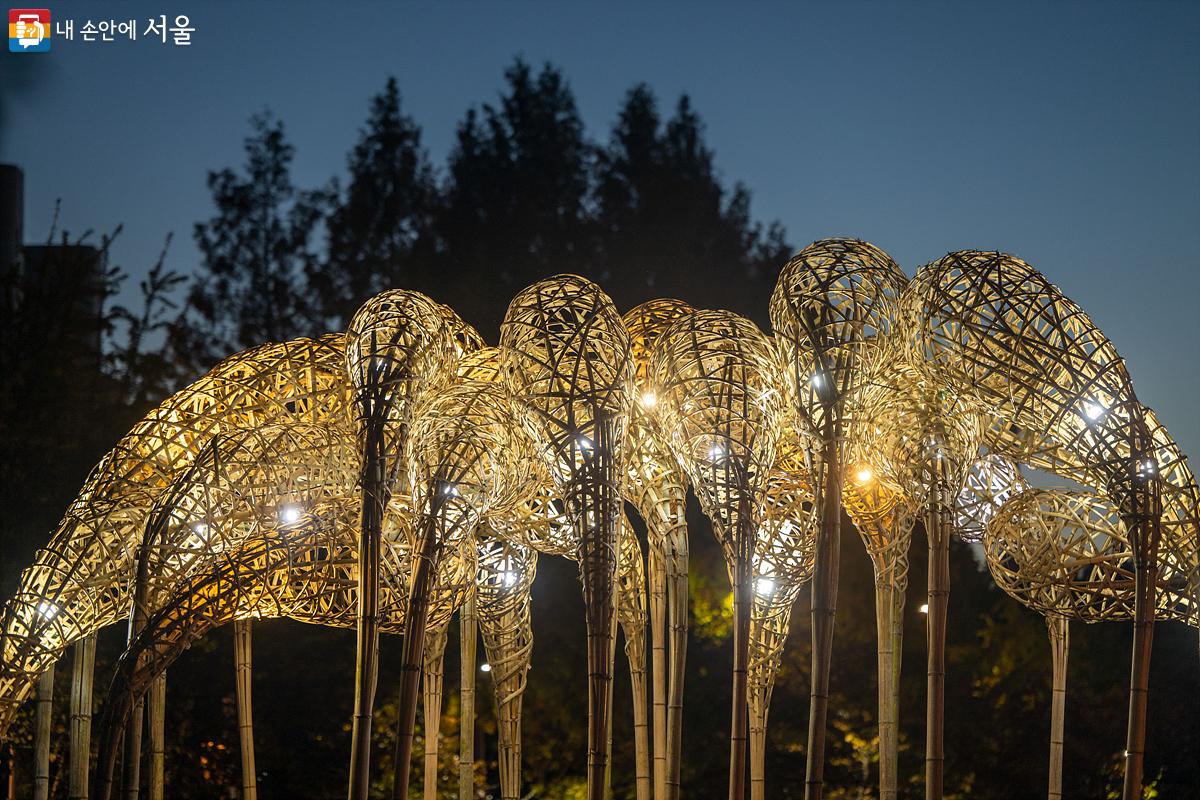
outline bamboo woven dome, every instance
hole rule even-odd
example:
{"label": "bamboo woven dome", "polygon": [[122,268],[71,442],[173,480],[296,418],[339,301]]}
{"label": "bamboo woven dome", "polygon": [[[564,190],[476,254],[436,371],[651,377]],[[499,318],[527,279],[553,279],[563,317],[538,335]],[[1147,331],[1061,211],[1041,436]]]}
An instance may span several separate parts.
{"label": "bamboo woven dome", "polygon": [[651,381],[661,389],[656,413],[675,457],[686,473],[728,553],[739,517],[750,519],[761,502],[765,479],[774,461],[780,421],[785,413],[778,358],[768,338],[752,322],[730,312],[704,310],[678,320],[660,338],[651,362]]}
{"label": "bamboo woven dome", "polygon": [[1026,490],[1028,486],[1017,465],[1009,459],[997,454],[988,454],[976,460],[970,465],[963,484],[955,500],[955,532],[963,541],[980,542],[987,525],[1008,499]]}
{"label": "bamboo woven dome", "polygon": [[[1022,604],[1042,613],[1088,622],[1132,620],[1134,615],[1134,580],[1133,555],[1125,528],[1116,508],[1103,496],[1092,492],[1039,489],[1029,489],[1006,502],[987,526],[983,541],[989,568],[998,585]],[[1179,603],[1168,586],[1159,586],[1159,614],[1178,616]]]}
{"label": "bamboo woven dome", "polygon": [[0,733],[6,728],[17,706],[27,696],[37,676],[60,657],[66,645],[127,615],[135,547],[142,537],[146,517],[156,498],[189,466],[193,458],[215,435],[274,423],[299,422],[318,423],[349,418],[350,389],[342,363],[342,335],[256,346],[222,361],[200,380],[172,395],[140,421],[94,468],[48,543],[22,575],[20,589],[5,607],[0,682]]}

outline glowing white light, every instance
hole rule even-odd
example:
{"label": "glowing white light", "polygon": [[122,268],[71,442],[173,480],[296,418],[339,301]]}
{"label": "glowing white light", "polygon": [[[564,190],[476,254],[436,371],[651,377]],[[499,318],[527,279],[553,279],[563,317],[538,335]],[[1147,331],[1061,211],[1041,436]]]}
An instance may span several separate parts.
{"label": "glowing white light", "polygon": [[726,452],[724,446],[719,442],[714,442],[709,449],[708,454],[709,459],[715,461],[720,459],[725,456]]}
{"label": "glowing white light", "polygon": [[587,437],[582,435],[578,437],[578,445],[581,450],[588,451],[592,450],[594,446],[593,442]]}
{"label": "glowing white light", "polygon": [[506,586],[512,586],[518,581],[518,574],[511,571],[505,571],[501,573],[502,582]]}
{"label": "glowing white light", "polygon": [[47,601],[42,601],[37,608],[39,614],[43,619],[48,621],[53,619],[59,612],[59,608],[55,605]]}
{"label": "glowing white light", "polygon": [[810,381],[811,386],[817,389],[821,389],[823,382],[823,378],[822,374],[818,372],[811,376]]}
{"label": "glowing white light", "polygon": [[448,482],[443,489],[443,494],[447,496],[454,497],[460,496],[460,491],[456,485]]}
{"label": "glowing white light", "polygon": [[756,593],[761,596],[768,596],[772,594],[775,588],[775,583],[773,579],[768,577],[760,577],[756,580],[755,587]]}
{"label": "glowing white light", "polygon": [[640,396],[640,403],[643,408],[654,408],[657,403],[657,397],[655,391],[647,391]]}
{"label": "glowing white light", "polygon": [[1156,474],[1158,465],[1156,461],[1152,459],[1148,459],[1140,464],[1138,470],[1140,476],[1147,476]]}
{"label": "glowing white light", "polygon": [[488,663],[483,663],[480,667],[480,671],[487,673],[491,671],[491,665]]}
{"label": "glowing white light", "polygon": [[1100,419],[1104,414],[1106,410],[1103,405],[1092,402],[1085,402],[1083,405],[1083,413],[1088,420],[1094,422]]}
{"label": "glowing white light", "polygon": [[294,505],[285,505],[280,509],[279,514],[280,520],[285,524],[293,524],[299,521],[301,517],[301,512],[300,508]]}
{"label": "glowing white light", "polygon": [[856,483],[863,484],[869,483],[874,477],[872,469],[868,467],[861,467],[855,474]]}
{"label": "glowing white light", "polygon": [[919,612],[923,614],[928,614],[929,610],[928,604],[923,604],[918,608]]}
{"label": "glowing white light", "polygon": [[193,530],[195,534],[201,537],[205,537],[208,533],[209,529],[208,525],[204,523],[198,523],[193,526]]}

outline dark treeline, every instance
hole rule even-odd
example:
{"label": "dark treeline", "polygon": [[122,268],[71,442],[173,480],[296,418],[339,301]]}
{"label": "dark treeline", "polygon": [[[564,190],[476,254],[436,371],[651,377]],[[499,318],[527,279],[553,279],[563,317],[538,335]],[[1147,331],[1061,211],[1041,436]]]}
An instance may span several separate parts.
{"label": "dark treeline", "polygon": [[[45,281],[0,322],[0,497],[3,589],[6,597],[102,453],[173,386],[192,381],[218,358],[259,342],[340,329],[366,297],[388,287],[417,288],[454,307],[493,343],[507,303],[516,291],[541,277],[570,270],[598,280],[624,310],[647,298],[676,295],[700,307],[729,307],[765,325],[767,298],[789,249],[782,228],[753,221],[748,189],[725,181],[705,140],[703,121],[686,96],[665,106],[646,85],[629,89],[603,138],[586,131],[567,81],[558,70],[516,61],[497,100],[467,110],[445,164],[433,164],[393,79],[373,98],[341,179],[316,187],[297,187],[290,174],[294,151],[281,121],[266,113],[252,119],[243,164],[208,174],[214,212],[193,230],[203,261],[182,278],[159,262],[141,285],[141,308],[114,306],[123,275],[107,261],[109,238],[99,239],[102,280],[85,288]],[[969,546],[953,546],[946,696],[947,797],[1034,798],[1045,793],[1051,659],[1043,621],[999,592]],[[255,625],[255,714],[261,798],[343,797],[353,693],[354,633],[266,620]],[[525,782],[530,798],[581,798],[585,763],[584,620],[574,564],[542,558],[534,593],[535,648],[525,701]],[[721,797],[728,763],[731,607],[725,563],[694,501],[690,513],[693,568],[683,770],[685,797]],[[168,673],[167,783],[171,798],[235,797],[240,786],[231,636],[223,629],[197,643]],[[835,800],[875,797],[877,784],[874,606],[871,566],[847,521],[833,667],[827,796]],[[1064,776],[1072,798],[1119,797],[1130,647],[1130,625],[1073,626]],[[1147,767],[1157,798],[1193,798],[1200,783],[1200,727],[1195,632],[1175,624],[1160,626],[1155,643]],[[797,606],[769,720],[767,795],[773,799],[803,796],[810,634],[806,596]],[[923,797],[924,689],[924,538],[915,535],[903,656],[900,775],[903,798]],[[373,773],[381,795],[390,779],[399,642],[384,637]],[[614,749],[615,797],[633,798],[633,752],[628,677],[618,655]],[[442,735],[442,797],[456,798],[457,632],[451,629]],[[480,675],[478,747],[480,798],[496,792],[495,722],[489,680]],[[53,774],[65,759],[69,658],[58,669]],[[8,759],[29,786],[31,704],[16,728]],[[124,633],[114,625],[102,636],[97,678],[100,704]],[[102,315],[63,313],[81,302],[102,304]],[[65,798],[65,783],[56,782],[51,796]]]}
{"label": "dark treeline", "polygon": [[685,296],[698,307],[721,306],[763,319],[775,271],[789,253],[781,227],[753,223],[748,190],[724,185],[704,136],[704,124],[685,95],[666,113],[648,86],[634,86],[622,101],[606,142],[590,139],[564,76],[550,65],[537,69],[519,60],[508,69],[499,101],[468,109],[444,167],[433,165],[422,145],[420,125],[405,113],[395,79],[371,100],[368,118],[348,158],[347,180],[312,189],[296,188],[289,175],[293,153],[282,122],[267,114],[254,117],[241,170],[223,169],[208,176],[217,213],[194,230],[204,260],[188,295],[188,311],[174,330],[173,343],[184,362],[195,367],[260,341],[341,328],[365,298],[388,287],[416,288],[452,305],[493,342],[509,298],[522,287],[551,274],[574,271],[602,283],[622,309],[657,296]]}

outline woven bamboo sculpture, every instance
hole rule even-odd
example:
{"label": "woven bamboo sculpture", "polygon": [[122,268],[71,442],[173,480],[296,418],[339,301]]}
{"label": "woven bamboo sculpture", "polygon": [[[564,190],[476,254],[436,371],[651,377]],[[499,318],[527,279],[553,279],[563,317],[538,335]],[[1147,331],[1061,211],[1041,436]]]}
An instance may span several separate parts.
{"label": "woven bamboo sculpture", "polygon": [[771,322],[786,359],[788,383],[798,417],[806,433],[814,437],[815,484],[821,519],[812,594],[812,682],[810,704],[806,798],[817,800],[822,796],[828,688],[840,552],[841,484],[844,440],[843,429],[864,375],[863,364],[869,357],[878,336],[889,332],[896,299],[907,278],[888,254],[868,243],[852,239],[828,239],[813,243],[793,257],[782,269],[770,301]]}
{"label": "woven bamboo sculpture", "polygon": [[[1003,504],[985,530],[983,540],[989,568],[998,585],[1014,599],[1045,616],[1052,650],[1052,707],[1050,737],[1049,798],[1062,797],[1062,764],[1065,718],[1066,673],[1069,648],[1069,622],[1129,621],[1134,618],[1136,591],[1132,549],[1119,513],[1105,497],[1094,492],[1029,489]],[[1173,586],[1168,582],[1159,586],[1159,616],[1186,618],[1186,608],[1180,603]]]}
{"label": "woven bamboo sculpture", "polygon": [[775,461],[776,444],[785,409],[778,355],[769,339],[750,321],[726,311],[700,311],[677,320],[660,337],[652,354],[650,375],[658,400],[656,411],[673,453],[688,476],[722,546],[734,591],[734,654],[729,795],[732,800],[744,797],[748,729],[747,702],[750,614],[753,603],[753,563],[756,517],[762,503],[767,476]]}
{"label": "woven bamboo sculpture", "polygon": [[621,510],[621,470],[626,425],[633,398],[633,366],[628,335],[610,298],[591,282],[577,276],[564,275],[541,281],[520,292],[511,302],[502,324],[500,341],[503,378],[512,391],[553,478],[562,493],[574,530],[587,618],[589,679],[588,772],[588,800],[603,800],[607,760],[606,749],[610,726],[608,712],[612,678],[617,550]]}
{"label": "woven bamboo sculpture", "polygon": [[67,646],[128,615],[135,553],[153,502],[190,464],[195,455],[216,434],[287,421],[317,423],[348,415],[349,389],[341,362],[341,335],[260,346],[227,358],[201,379],[168,398],[136,425],[93,470],[45,548],[38,552],[34,564],[23,572],[19,589],[5,607],[0,675],[0,734],[8,726],[17,707],[28,695],[39,674],[60,657]]}
{"label": "woven bamboo sculpture", "polygon": [[748,696],[751,800],[762,800],[765,796],[765,762],[767,721],[771,697],[790,627],[791,612],[800,591],[811,577],[814,567],[819,518],[810,485],[802,447],[793,430],[787,430],[778,445],[776,463],[767,477],[763,504],[756,531],[753,561],[753,605],[751,610],[748,664]]}
{"label": "woven bamboo sculpture", "polygon": [[878,399],[880,393],[864,391],[867,396],[860,400],[859,412],[848,424],[848,448],[843,480],[843,506],[856,528],[872,562],[875,582],[880,800],[896,800],[898,786],[899,694],[905,599],[908,584],[909,552],[913,525],[923,494],[896,472],[897,454],[873,449],[888,446],[887,441],[878,441],[871,431],[860,429],[883,421],[888,408],[872,408],[872,399]]}
{"label": "woven bamboo sculpture", "polygon": [[646,523],[648,545],[653,684],[654,797],[678,800],[682,741],[682,710],[688,624],[688,533],[685,513],[687,480],[664,442],[654,412],[658,399],[649,377],[651,355],[660,335],[677,319],[695,312],[687,303],[671,299],[657,299],[642,304],[625,313],[623,320],[629,333],[634,364],[637,401],[633,406],[629,424],[625,495]]}
{"label": "woven bamboo sculpture", "polygon": [[1137,590],[1124,795],[1127,800],[1140,797],[1145,737],[1145,722],[1161,522],[1161,481],[1153,461],[1153,444],[1145,416],[1123,363],[1114,348],[1083,311],[1027,263],[1002,253],[967,251],[950,254],[917,272],[914,315],[924,323],[917,326],[926,360],[954,392],[980,397],[997,407],[1008,428],[994,448],[1018,461],[1028,461],[1027,454],[1048,450],[1084,466],[1084,471],[1096,478],[1089,484],[1102,486],[1128,523],[1137,571]]}
{"label": "woven bamboo sculpture", "polygon": [[369,784],[369,762],[372,710],[377,679],[379,567],[384,510],[402,477],[397,473],[402,468],[413,404],[425,390],[433,390],[431,385],[449,378],[466,326],[453,323],[448,317],[449,309],[416,292],[395,289],[372,297],[353,316],[346,337],[345,366],[354,386],[362,470],[362,508],[359,556],[359,614],[354,713],[348,797],[352,800],[366,800]]}

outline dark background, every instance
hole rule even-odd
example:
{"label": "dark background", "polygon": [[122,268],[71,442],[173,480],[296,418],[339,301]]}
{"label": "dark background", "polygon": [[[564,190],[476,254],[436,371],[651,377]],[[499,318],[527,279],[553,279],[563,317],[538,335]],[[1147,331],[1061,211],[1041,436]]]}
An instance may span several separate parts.
{"label": "dark background", "polygon": [[[779,6],[502,6],[159,6],[76,4],[51,10],[75,20],[188,13],[197,29],[190,49],[146,42],[55,42],[50,55],[0,56],[0,158],[25,170],[24,243],[56,246],[24,252],[25,274],[5,273],[5,312],[0,321],[0,581],[6,597],[101,453],[170,389],[194,379],[219,356],[261,341],[338,328],[367,295],[387,286],[417,287],[456,307],[494,343],[497,323],[514,291],[544,275],[575,270],[602,282],[621,308],[663,294],[736,310],[763,324],[777,269],[793,249],[825,235],[859,235],[889,250],[908,271],[957,247],[1004,248],[1031,261],[1089,310],[1128,359],[1142,400],[1159,410],[1186,450],[1195,441],[1197,248],[1200,243],[1200,15],[1187,4],[1099,4],[1013,9],[925,4],[904,12],[873,5],[795,11]],[[954,547],[947,680],[947,791],[962,797],[1027,797],[1044,793],[1049,705],[1049,650],[1042,621],[999,592],[968,546]],[[339,797],[345,789],[354,633],[267,621],[256,626],[255,705],[262,797]],[[535,591],[535,651],[525,714],[526,785],[542,797],[576,797],[584,771],[583,616],[573,564],[544,557]],[[694,570],[685,731],[684,788],[690,797],[719,796],[726,781],[729,671],[729,587],[706,521],[693,509]],[[168,783],[170,797],[230,796],[239,781],[230,633],[221,630],[180,659],[168,676]],[[834,659],[829,776],[832,797],[871,797],[874,790],[875,645],[870,564],[848,528]],[[1069,797],[1103,797],[1119,789],[1129,665],[1129,625],[1074,626],[1064,775]],[[1147,772],[1161,798],[1194,797],[1200,789],[1196,631],[1166,623],[1156,633]],[[808,686],[808,607],[802,598],[772,706],[768,763],[769,796],[801,796]],[[914,539],[903,685],[901,779],[908,797],[922,795],[924,723],[923,536]],[[375,775],[389,774],[398,643],[385,643]],[[626,678],[617,681],[616,794],[632,797],[632,742]],[[447,655],[446,767],[457,743],[455,645]],[[492,760],[480,786],[495,786],[495,742],[485,678],[479,751]],[[122,636],[115,628],[103,636],[96,683],[103,688]],[[12,762],[29,769],[28,718],[17,725]],[[66,746],[64,701],[55,755]],[[56,694],[66,698],[67,661]]]}

